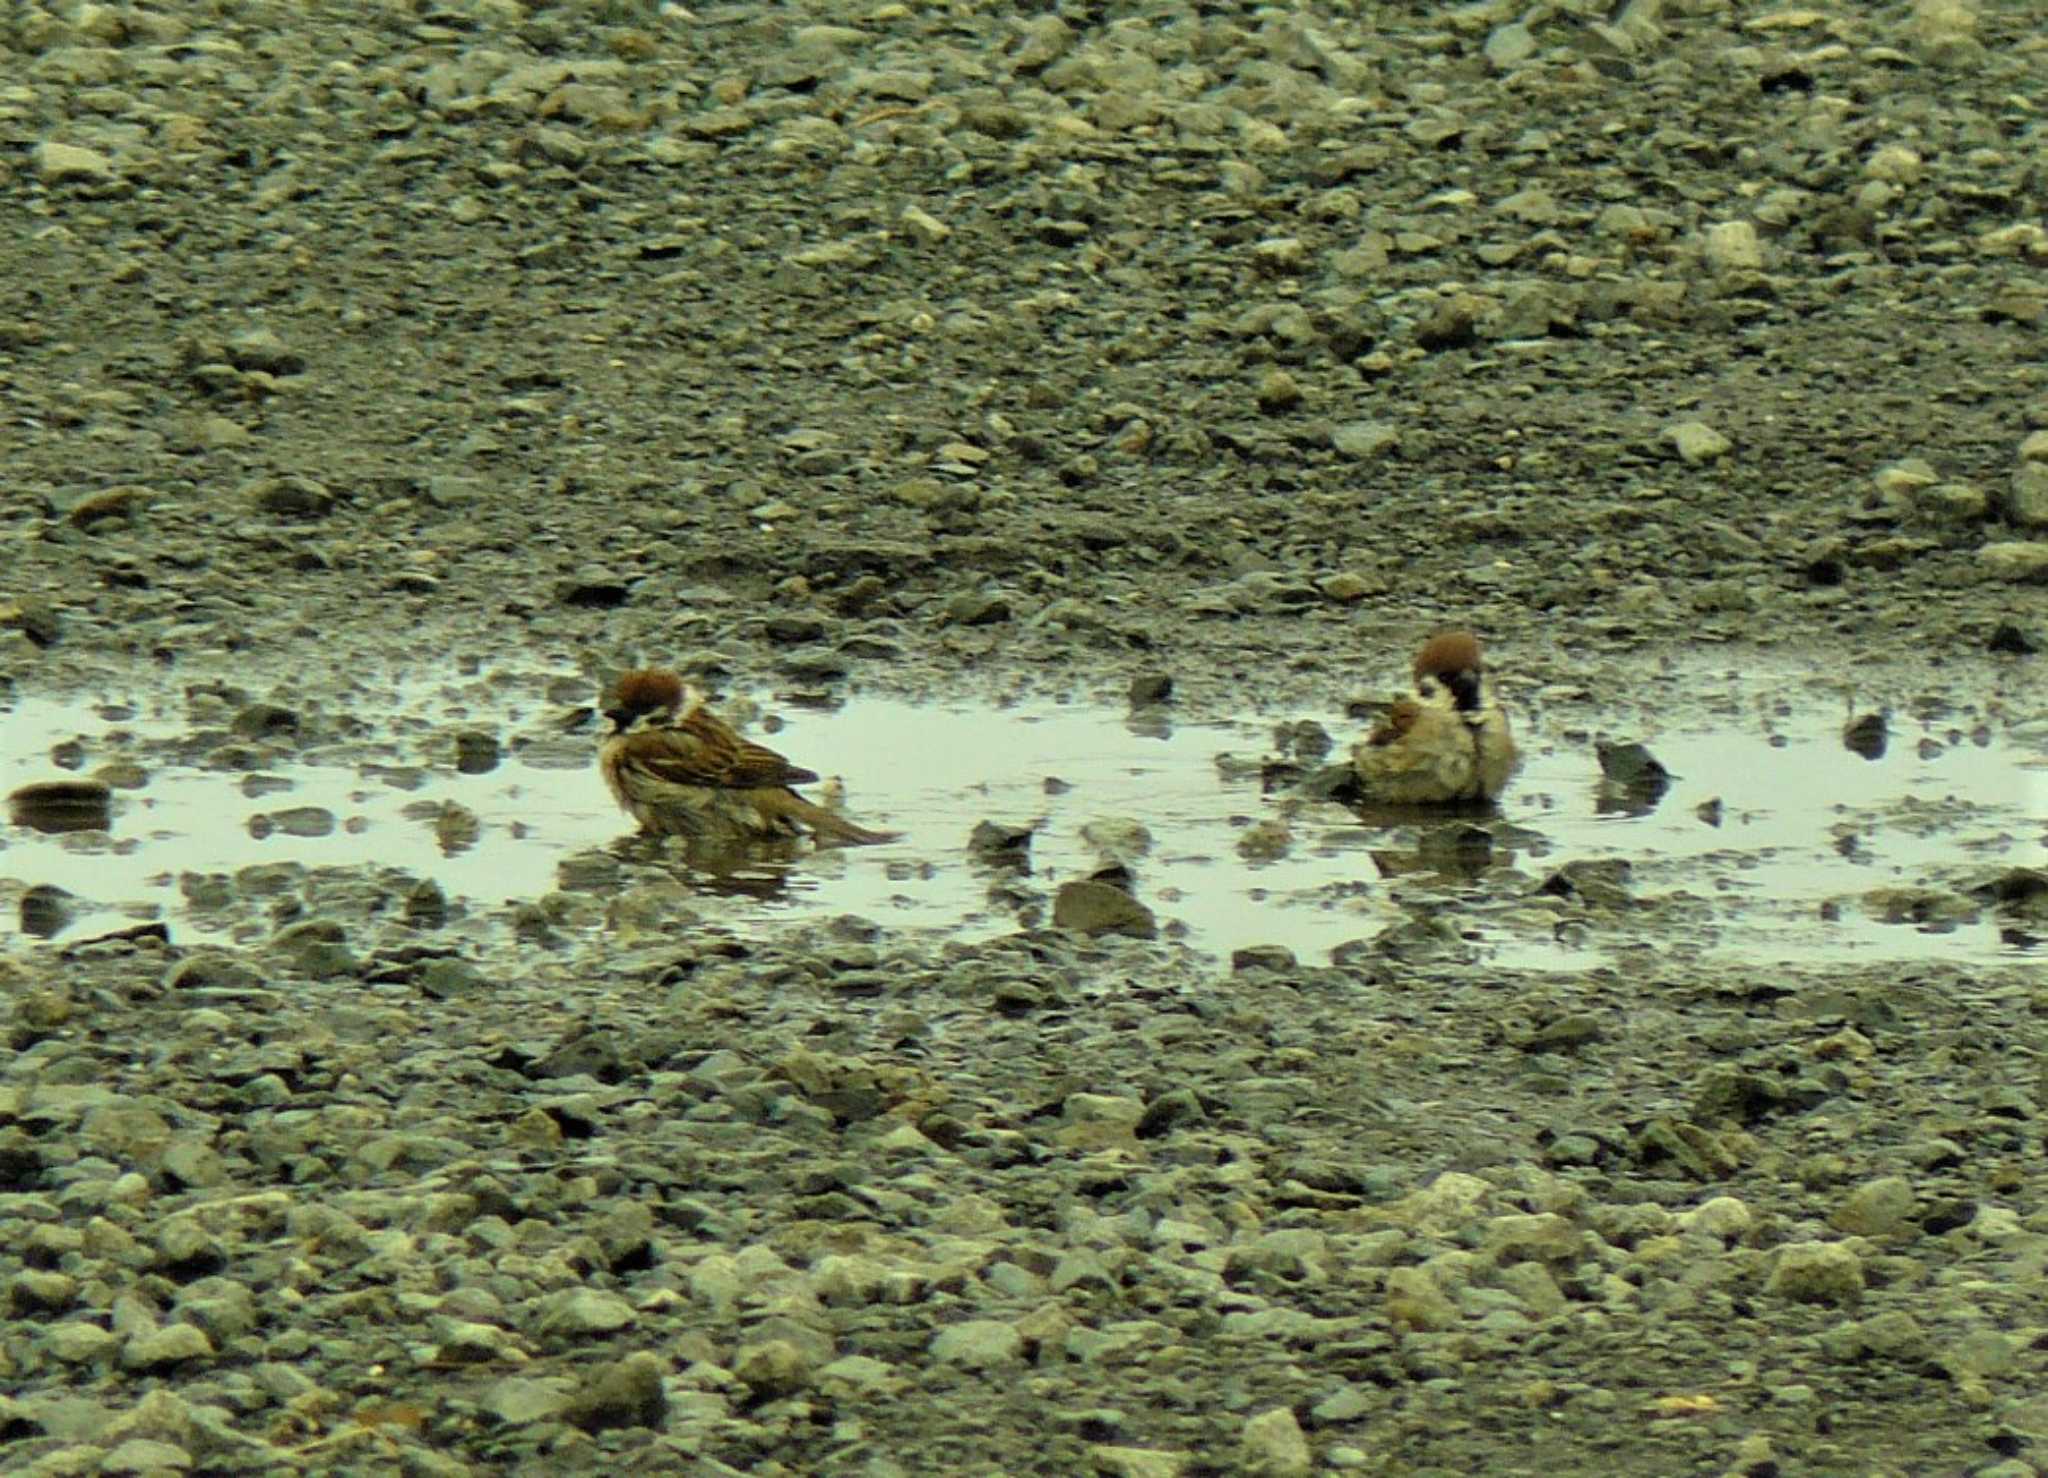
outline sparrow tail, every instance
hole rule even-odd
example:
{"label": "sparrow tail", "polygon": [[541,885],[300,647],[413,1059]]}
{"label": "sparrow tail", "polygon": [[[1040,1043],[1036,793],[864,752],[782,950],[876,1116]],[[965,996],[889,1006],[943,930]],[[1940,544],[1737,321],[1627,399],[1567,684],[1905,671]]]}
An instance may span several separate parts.
{"label": "sparrow tail", "polygon": [[779,814],[809,829],[818,838],[859,845],[879,844],[898,840],[903,833],[865,828],[790,791],[783,791],[771,804]]}

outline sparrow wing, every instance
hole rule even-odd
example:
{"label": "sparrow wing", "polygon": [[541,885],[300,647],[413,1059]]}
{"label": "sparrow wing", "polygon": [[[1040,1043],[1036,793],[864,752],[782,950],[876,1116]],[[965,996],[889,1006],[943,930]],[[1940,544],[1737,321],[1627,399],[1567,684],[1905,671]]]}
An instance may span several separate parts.
{"label": "sparrow wing", "polygon": [[680,721],[671,732],[681,735],[698,756],[697,767],[720,778],[691,782],[740,789],[806,784],[819,780],[816,772],[794,765],[779,753],[743,737],[717,717],[701,709]]}
{"label": "sparrow wing", "polygon": [[727,787],[730,767],[727,757],[715,746],[709,746],[685,730],[669,727],[643,729],[619,740],[615,761],[621,771],[638,775],[659,785],[705,788]]}
{"label": "sparrow wing", "polygon": [[1404,697],[1392,702],[1383,720],[1368,736],[1366,743],[1371,747],[1382,748],[1396,743],[1412,731],[1422,712],[1422,705],[1413,698]]}

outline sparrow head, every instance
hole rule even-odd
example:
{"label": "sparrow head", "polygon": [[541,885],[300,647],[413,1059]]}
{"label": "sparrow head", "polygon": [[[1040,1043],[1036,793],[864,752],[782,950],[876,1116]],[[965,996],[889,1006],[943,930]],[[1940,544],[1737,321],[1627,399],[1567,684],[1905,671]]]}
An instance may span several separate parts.
{"label": "sparrow head", "polygon": [[1483,667],[1479,643],[1469,631],[1452,631],[1439,634],[1426,642],[1414,661],[1414,675],[1417,692],[1426,700],[1435,698],[1439,692],[1448,693],[1457,709],[1468,713],[1482,706],[1482,679]]}
{"label": "sparrow head", "polygon": [[651,714],[672,715],[683,707],[691,691],[678,674],[665,669],[637,669],[624,673],[612,688],[612,703],[603,712],[619,732],[623,732],[644,716]]}

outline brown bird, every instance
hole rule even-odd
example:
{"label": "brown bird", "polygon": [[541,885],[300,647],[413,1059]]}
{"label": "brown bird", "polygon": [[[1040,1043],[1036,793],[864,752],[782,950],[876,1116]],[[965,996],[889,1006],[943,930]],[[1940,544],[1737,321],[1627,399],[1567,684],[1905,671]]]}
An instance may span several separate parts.
{"label": "brown bird", "polygon": [[599,767],[618,804],[650,834],[682,836],[702,840],[784,838],[808,833],[822,841],[873,845],[894,840],[901,834],[867,829],[799,796],[791,787],[819,781],[818,773],[795,765],[776,752],[743,737],[706,707],[704,694],[670,670],[643,669],[626,672],[613,688],[613,702],[604,712],[615,728],[600,750]]}
{"label": "brown bird", "polygon": [[1353,749],[1353,768],[1368,798],[1388,804],[1442,804],[1496,800],[1521,763],[1506,715],[1491,695],[1477,639],[1470,632],[1453,631],[1429,639],[1414,661],[1414,694],[1395,700],[1383,722]]}

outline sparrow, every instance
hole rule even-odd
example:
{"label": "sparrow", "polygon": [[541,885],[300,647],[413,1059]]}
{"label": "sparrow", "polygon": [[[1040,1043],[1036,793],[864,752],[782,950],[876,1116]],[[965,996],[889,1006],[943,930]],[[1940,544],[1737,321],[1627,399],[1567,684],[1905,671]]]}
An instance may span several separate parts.
{"label": "sparrow", "polygon": [[1485,679],[1479,643],[1471,633],[1456,630],[1433,637],[1421,649],[1413,665],[1414,691],[1394,701],[1383,721],[1352,749],[1353,769],[1368,799],[1395,805],[1492,801],[1502,793],[1520,762],[1507,717],[1494,700]]}
{"label": "sparrow", "polygon": [[612,704],[603,711],[615,728],[599,750],[599,768],[616,801],[647,833],[705,839],[730,838],[769,839],[809,834],[823,841],[870,845],[894,840],[901,834],[867,829],[799,796],[792,787],[819,781],[819,775],[744,737],[707,708],[704,694],[671,670],[641,669],[625,673],[613,687]]}

